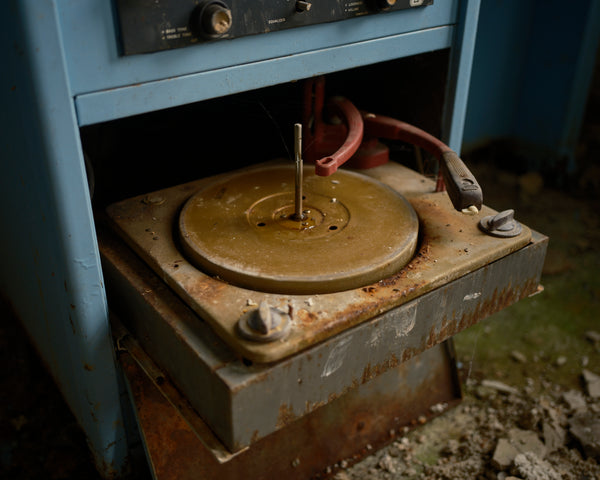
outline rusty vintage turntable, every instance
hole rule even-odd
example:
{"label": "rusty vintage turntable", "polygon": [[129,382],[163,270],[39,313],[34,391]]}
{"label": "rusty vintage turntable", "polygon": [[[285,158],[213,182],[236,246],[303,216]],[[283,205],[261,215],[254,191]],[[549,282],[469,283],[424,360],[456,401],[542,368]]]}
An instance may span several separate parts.
{"label": "rusty vintage turntable", "polygon": [[[132,198],[113,205],[107,210],[114,230],[137,253],[137,257],[109,232],[100,233],[100,245],[112,305],[142,346],[196,411],[178,404],[189,427],[200,439],[205,452],[191,461],[199,469],[221,468],[219,476],[245,472],[268,460],[275,443],[279,457],[269,473],[303,477],[318,474],[326,466],[391,439],[386,435],[428,411],[429,405],[458,398],[457,385],[450,380],[454,367],[443,340],[519,299],[536,292],[547,239],[512,219],[510,212],[498,213],[483,205],[479,185],[454,152],[430,135],[402,122],[356,110],[346,99],[332,99],[330,109],[341,122],[335,125],[322,124],[323,84],[318,80],[307,83],[307,110],[304,120],[305,155],[317,168],[287,161],[273,161]],[[439,158],[448,193],[429,179],[389,160],[377,137],[395,138],[417,144]],[[336,410],[362,419],[342,429]],[[163,383],[165,377],[148,369],[157,384]],[[337,170],[347,160],[354,170]]]}

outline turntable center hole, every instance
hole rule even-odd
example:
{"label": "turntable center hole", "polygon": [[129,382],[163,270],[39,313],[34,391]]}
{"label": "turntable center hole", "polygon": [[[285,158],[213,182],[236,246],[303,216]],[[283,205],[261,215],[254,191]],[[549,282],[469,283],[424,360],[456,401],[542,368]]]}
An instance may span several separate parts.
{"label": "turntable center hole", "polygon": [[339,228],[335,225],[331,225],[329,228],[330,231],[333,231],[338,229]]}
{"label": "turntable center hole", "polygon": [[258,228],[259,227],[263,227],[266,226],[266,223],[262,222],[261,222],[257,223]]}

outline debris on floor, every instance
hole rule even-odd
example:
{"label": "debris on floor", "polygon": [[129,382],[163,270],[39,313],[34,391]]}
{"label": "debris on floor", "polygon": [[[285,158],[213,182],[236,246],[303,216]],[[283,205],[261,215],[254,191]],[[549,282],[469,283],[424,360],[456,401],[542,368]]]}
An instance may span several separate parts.
{"label": "debris on floor", "polygon": [[477,398],[476,392],[485,385],[500,383],[485,380],[480,382],[469,382],[466,388],[466,397],[462,405],[401,438],[372,456],[336,475],[336,480],[381,479],[411,479],[432,480],[481,479],[508,480],[512,478],[524,480],[575,480],[600,478],[600,401],[581,391],[563,391],[557,387],[540,396],[528,394],[524,389],[497,388],[483,400]]}

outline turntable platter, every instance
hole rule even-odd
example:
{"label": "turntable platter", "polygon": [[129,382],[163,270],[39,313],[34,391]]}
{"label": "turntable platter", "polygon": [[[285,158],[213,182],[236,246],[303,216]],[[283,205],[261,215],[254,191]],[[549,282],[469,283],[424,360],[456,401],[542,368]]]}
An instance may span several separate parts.
{"label": "turntable platter", "polygon": [[304,218],[296,219],[294,215],[294,166],[271,165],[256,169],[241,171],[206,185],[185,203],[179,217],[179,235],[184,252],[197,267],[232,284],[265,292],[296,294],[328,293],[361,287],[387,277],[400,270],[413,256],[417,245],[418,227],[417,215],[405,198],[379,181],[354,172],[340,171],[328,177],[315,176],[313,168],[304,168]]}

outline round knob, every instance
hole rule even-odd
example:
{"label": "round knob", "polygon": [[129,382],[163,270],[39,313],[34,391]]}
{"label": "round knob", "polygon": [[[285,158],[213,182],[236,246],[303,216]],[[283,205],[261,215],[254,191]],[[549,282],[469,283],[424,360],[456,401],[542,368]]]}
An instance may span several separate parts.
{"label": "round knob", "polygon": [[482,218],[479,223],[479,227],[483,232],[492,236],[504,238],[514,237],[518,235],[522,232],[522,225],[514,219],[514,210],[510,209],[499,213]]}
{"label": "round knob", "polygon": [[219,37],[225,34],[231,29],[232,23],[232,14],[226,3],[219,1],[206,1],[199,4],[194,11],[191,18],[191,30],[197,35],[209,39]]}
{"label": "round knob", "polygon": [[308,1],[298,0],[297,0],[295,4],[296,11],[300,13],[309,11],[312,7],[312,3]]}
{"label": "round knob", "polygon": [[377,0],[377,6],[381,9],[387,9],[392,7],[396,4],[396,0]]}

